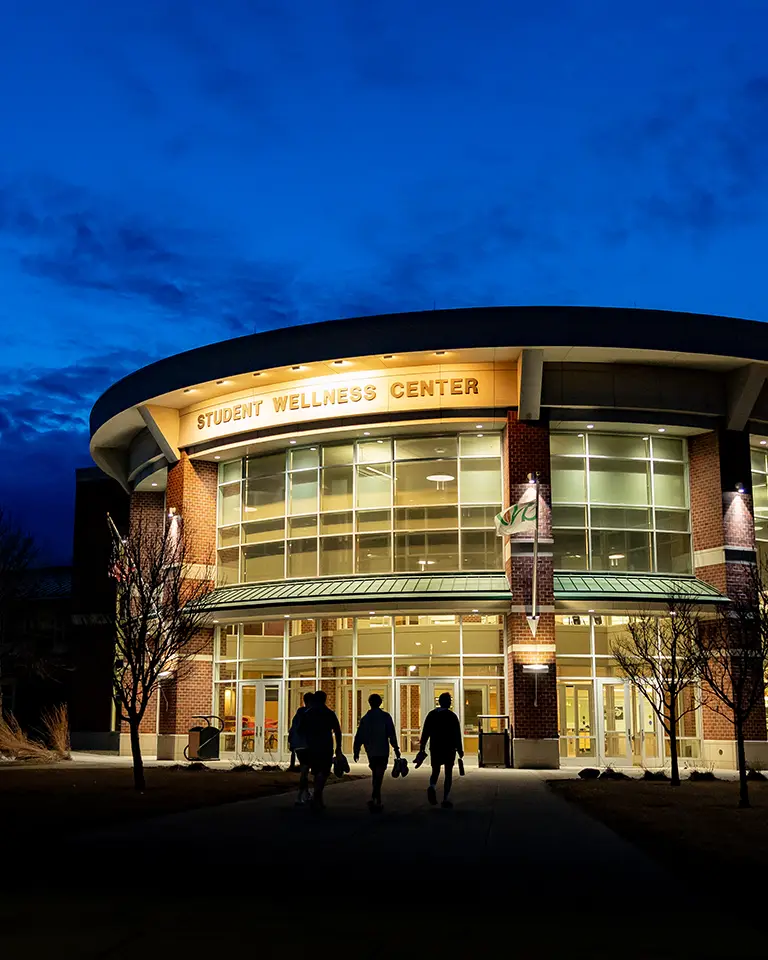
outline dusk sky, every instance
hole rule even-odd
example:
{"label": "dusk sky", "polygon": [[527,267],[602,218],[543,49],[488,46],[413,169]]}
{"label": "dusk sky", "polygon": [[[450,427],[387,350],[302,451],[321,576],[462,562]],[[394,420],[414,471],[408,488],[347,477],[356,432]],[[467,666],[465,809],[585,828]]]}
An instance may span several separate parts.
{"label": "dusk sky", "polygon": [[275,0],[131,0],[0,0],[0,236],[2,377],[0,503],[39,539],[40,563],[69,561],[75,466],[89,465],[87,421],[92,402],[110,383],[147,362],[197,345],[276,326],[381,312],[495,304],[568,304],[654,307],[767,319],[764,265],[768,236],[768,70],[765,65],[768,5],[759,0],[624,3],[608,0],[521,3],[516,0],[389,0]]}

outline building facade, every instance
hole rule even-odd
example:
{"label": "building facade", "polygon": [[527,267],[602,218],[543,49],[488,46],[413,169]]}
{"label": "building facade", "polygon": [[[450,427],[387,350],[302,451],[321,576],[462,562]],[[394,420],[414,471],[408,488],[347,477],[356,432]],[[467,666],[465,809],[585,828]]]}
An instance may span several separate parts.
{"label": "building facade", "polygon": [[[215,344],[153,364],[115,384],[95,405],[91,420],[93,458],[130,496],[130,518],[179,516],[196,554],[193,575],[210,581],[204,646],[185,678],[167,677],[145,722],[145,747],[163,757],[179,757],[194,714],[220,717],[225,754],[287,759],[287,726],[304,693],[321,686],[338,713],[348,750],[369,693],[378,692],[394,716],[405,751],[415,751],[421,721],[442,691],[452,692],[470,754],[477,748],[478,729],[511,726],[515,766],[548,767],[571,764],[660,765],[669,752],[662,729],[644,697],[620,676],[610,650],[634,613],[666,614],[668,596],[684,594],[707,612],[726,601],[768,543],[768,331],[756,322],[648,311],[541,307],[438,311],[338,321],[264,333]],[[734,764],[733,724],[705,706],[685,715],[680,755],[693,764]],[[539,502],[535,568],[532,522],[519,523],[511,537],[498,537],[493,519],[502,509],[531,499]],[[750,721],[750,759],[767,761],[765,713],[760,709]]]}

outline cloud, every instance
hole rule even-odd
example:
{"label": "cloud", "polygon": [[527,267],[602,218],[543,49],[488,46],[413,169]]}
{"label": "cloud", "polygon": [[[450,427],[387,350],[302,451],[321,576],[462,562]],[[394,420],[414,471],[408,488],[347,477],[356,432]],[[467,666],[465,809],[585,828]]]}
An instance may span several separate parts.
{"label": "cloud", "polygon": [[169,226],[135,214],[127,215],[94,195],[65,184],[31,183],[5,185],[0,191],[0,233],[13,240],[21,271],[75,294],[107,301],[132,301],[178,323],[193,320],[218,327],[223,333],[238,334],[299,322],[301,309],[294,295],[296,270],[289,264],[247,260],[225,252],[215,238]]}

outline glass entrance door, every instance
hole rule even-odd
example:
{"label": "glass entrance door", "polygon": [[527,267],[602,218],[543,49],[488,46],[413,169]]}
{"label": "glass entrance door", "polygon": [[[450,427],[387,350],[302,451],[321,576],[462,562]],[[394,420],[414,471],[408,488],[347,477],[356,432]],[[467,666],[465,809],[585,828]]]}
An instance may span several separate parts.
{"label": "glass entrance door", "polygon": [[254,683],[242,684],[240,690],[240,753],[251,755],[256,759],[275,762],[282,759],[281,743],[282,685],[281,681],[258,681]]}
{"label": "glass entrance door", "polygon": [[423,722],[428,712],[438,706],[438,699],[443,692],[451,693],[453,709],[460,714],[460,703],[458,695],[458,681],[450,679],[444,680],[431,679],[405,679],[397,681],[396,723],[401,751],[406,755],[414,755],[418,752]]}
{"label": "glass entrance door", "polygon": [[622,682],[598,681],[598,701],[601,706],[601,713],[600,758],[603,763],[613,765],[656,766],[661,764],[659,726],[657,717],[649,701],[635,685],[627,681]]}
{"label": "glass entrance door", "polygon": [[595,735],[593,692],[592,683],[581,683],[561,682],[558,686],[558,713],[560,744],[560,756],[562,761],[575,760],[597,756],[597,739]]}

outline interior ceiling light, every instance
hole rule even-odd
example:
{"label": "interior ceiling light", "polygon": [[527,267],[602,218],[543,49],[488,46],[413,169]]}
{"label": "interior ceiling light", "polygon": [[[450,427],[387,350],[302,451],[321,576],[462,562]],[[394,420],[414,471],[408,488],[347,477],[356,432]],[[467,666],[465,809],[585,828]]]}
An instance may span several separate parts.
{"label": "interior ceiling light", "polygon": [[585,434],[581,433],[579,434],[578,435],[579,438],[583,438]]}
{"label": "interior ceiling light", "polygon": [[292,445],[294,445],[298,442],[295,440],[291,440],[288,442]]}
{"label": "interior ceiling light", "polygon": [[762,440],[761,442],[760,440],[760,445],[764,445],[768,444],[768,441],[764,440]]}
{"label": "interior ceiling light", "polygon": [[476,429],[483,429],[483,425],[479,424],[476,424]]}
{"label": "interior ceiling light", "polygon": [[588,424],[587,427],[587,429],[594,429],[594,424]]}
{"label": "interior ceiling light", "polygon": [[151,485],[152,487],[156,487],[158,486],[157,482],[152,482]]}
{"label": "interior ceiling light", "polygon": [[364,431],[363,435],[366,436],[370,436],[370,431]]}
{"label": "interior ceiling light", "polygon": [[484,436],[484,434],[477,434],[477,438],[483,438]]}
{"label": "interior ceiling light", "polygon": [[220,455],[215,455],[214,458],[216,460],[220,460]]}
{"label": "interior ceiling light", "polygon": [[666,428],[662,427],[660,428],[658,428],[658,432],[661,433],[665,432]]}
{"label": "interior ceiling light", "polygon": [[618,560],[623,559],[625,558],[625,554],[621,553],[615,553],[617,554],[612,554],[608,556],[609,560]]}

